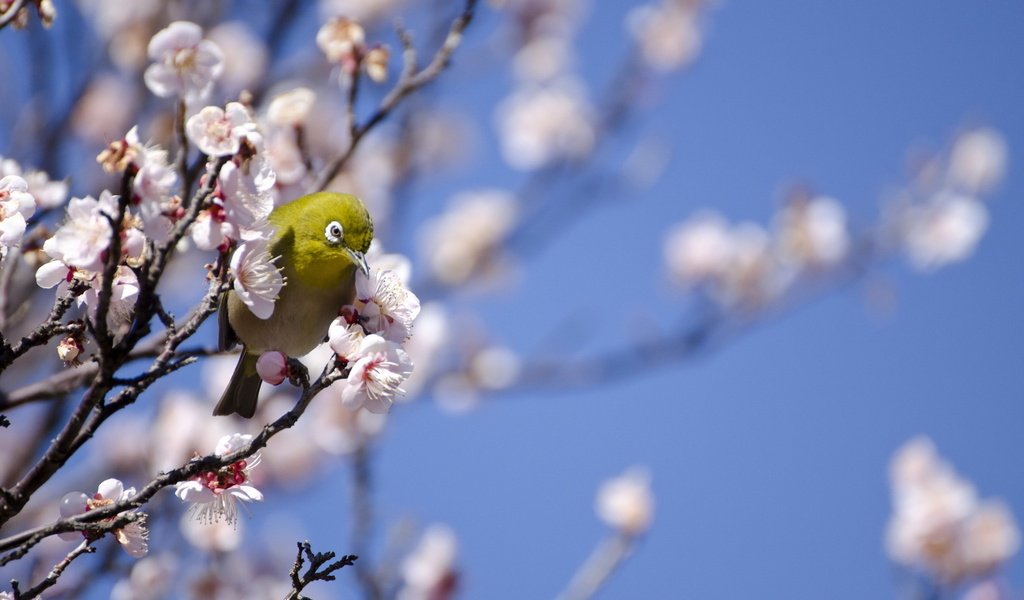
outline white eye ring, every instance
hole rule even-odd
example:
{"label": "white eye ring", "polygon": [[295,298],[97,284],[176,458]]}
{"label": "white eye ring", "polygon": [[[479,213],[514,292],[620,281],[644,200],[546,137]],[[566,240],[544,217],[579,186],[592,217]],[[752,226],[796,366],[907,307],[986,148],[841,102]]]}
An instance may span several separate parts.
{"label": "white eye ring", "polygon": [[340,223],[336,221],[331,221],[324,230],[325,237],[329,243],[336,244],[341,242],[344,234],[343,229]]}

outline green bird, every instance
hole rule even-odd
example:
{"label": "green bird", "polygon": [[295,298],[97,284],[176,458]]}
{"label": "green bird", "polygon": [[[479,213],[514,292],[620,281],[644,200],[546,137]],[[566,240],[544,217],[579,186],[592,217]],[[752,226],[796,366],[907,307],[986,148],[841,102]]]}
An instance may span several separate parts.
{"label": "green bird", "polygon": [[373,237],[373,223],[363,203],[355,196],[329,192],[320,192],[301,197],[274,210],[268,218],[276,230],[269,244],[269,253],[276,258],[285,281],[269,319],[260,319],[243,303],[233,289],[221,296],[219,311],[219,345],[222,350],[232,349],[239,340],[243,345],[242,353],[230,381],[214,410],[213,415],[237,414],[250,419],[255,413],[258,393],[262,382],[256,368],[258,357],[266,351],[279,351],[290,357],[303,356],[322,342],[331,323],[339,315],[339,308],[353,302],[355,295],[355,277],[357,269],[368,272],[365,256]]}

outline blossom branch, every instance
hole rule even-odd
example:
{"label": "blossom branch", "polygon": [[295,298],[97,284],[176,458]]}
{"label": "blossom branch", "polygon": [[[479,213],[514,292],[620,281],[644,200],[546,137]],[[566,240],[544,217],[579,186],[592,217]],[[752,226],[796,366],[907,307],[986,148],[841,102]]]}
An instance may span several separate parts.
{"label": "blossom branch", "polygon": [[28,600],[40,596],[42,592],[54,585],[67,567],[77,558],[82,555],[94,553],[96,549],[89,540],[84,540],[81,544],[74,549],[63,559],[57,563],[43,581],[24,592],[20,591],[18,582],[14,579],[11,582],[14,594],[14,600]]}
{"label": "blossom branch", "polygon": [[[294,564],[290,574],[292,588],[285,600],[310,600],[301,595],[302,590],[311,583],[315,581],[332,581],[336,579],[334,573],[344,567],[354,565],[359,556],[353,555],[344,555],[339,560],[326,564],[335,558],[336,554],[332,551],[314,554],[308,541],[297,543],[298,550]],[[300,572],[304,566],[305,559],[310,562],[306,570],[300,577]]]}
{"label": "blossom branch", "polygon": [[16,19],[18,14],[25,6],[27,0],[13,0],[4,13],[0,14],[0,29],[5,27]]}
{"label": "blossom branch", "polygon": [[34,347],[46,344],[51,338],[64,333],[76,333],[81,331],[81,325],[72,326],[63,324],[62,319],[78,297],[87,289],[86,284],[76,280],[71,282],[67,293],[57,298],[52,309],[46,319],[30,333],[22,338],[18,343],[12,346],[0,336],[0,374],[18,358]]}
{"label": "blossom branch", "polygon": [[[395,86],[383,99],[375,112],[365,123],[354,128],[348,147],[344,153],[328,165],[317,182],[315,189],[321,192],[335,178],[354,153],[359,142],[367,133],[388,116],[405,97],[437,78],[449,63],[452,55],[461,42],[463,33],[473,19],[477,0],[466,0],[463,11],[452,23],[445,41],[425,68],[415,72],[415,52],[410,52],[411,45],[407,35],[400,37],[405,48],[406,63],[401,76]],[[408,60],[411,56],[412,62]]]}

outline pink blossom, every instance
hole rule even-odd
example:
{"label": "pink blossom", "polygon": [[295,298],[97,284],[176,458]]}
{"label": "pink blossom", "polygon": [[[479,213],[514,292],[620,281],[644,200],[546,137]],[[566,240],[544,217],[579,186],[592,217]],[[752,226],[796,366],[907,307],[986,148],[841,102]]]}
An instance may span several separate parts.
{"label": "pink blossom", "polygon": [[144,75],[146,85],[154,94],[161,97],[180,96],[190,103],[206,97],[210,92],[214,83],[221,75],[223,68],[223,53],[215,43],[202,39],[202,29],[194,23],[183,21],[176,21],[154,35],[148,46],[148,56],[154,63],[147,68]]}
{"label": "pink blossom", "polygon": [[405,393],[399,386],[411,374],[413,366],[408,354],[396,343],[374,334],[365,337],[360,343],[349,375],[342,390],[341,397],[343,404],[351,410],[356,410],[361,407],[375,413],[386,413],[390,408],[396,395]]}

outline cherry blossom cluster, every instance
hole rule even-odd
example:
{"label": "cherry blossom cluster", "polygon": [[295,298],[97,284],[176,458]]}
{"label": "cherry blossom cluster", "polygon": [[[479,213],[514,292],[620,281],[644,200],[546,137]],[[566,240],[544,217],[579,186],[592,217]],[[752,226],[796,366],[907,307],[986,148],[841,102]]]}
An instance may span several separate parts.
{"label": "cherry blossom cluster", "polygon": [[[59,509],[61,518],[68,518],[129,499],[136,494],[135,488],[125,488],[122,482],[116,479],[108,479],[100,483],[96,492],[90,495],[77,491],[68,493],[61,499]],[[144,557],[148,552],[148,541],[149,533],[145,523],[146,519],[145,513],[136,513],[138,518],[121,528],[113,530],[113,535],[126,553],[135,558]],[[67,532],[58,534],[63,540],[72,541],[87,539],[95,539],[94,534],[87,532]],[[117,517],[111,517],[108,521]]]}
{"label": "cherry blossom cluster", "polygon": [[925,571],[943,585],[954,584],[969,578],[984,576],[1013,556],[1020,546],[1020,534],[1015,521],[1007,506],[1001,500],[980,500],[974,487],[955,472],[952,467],[939,457],[932,442],[923,436],[908,442],[896,452],[890,465],[893,511],[886,532],[886,547],[891,560],[909,567]]}

